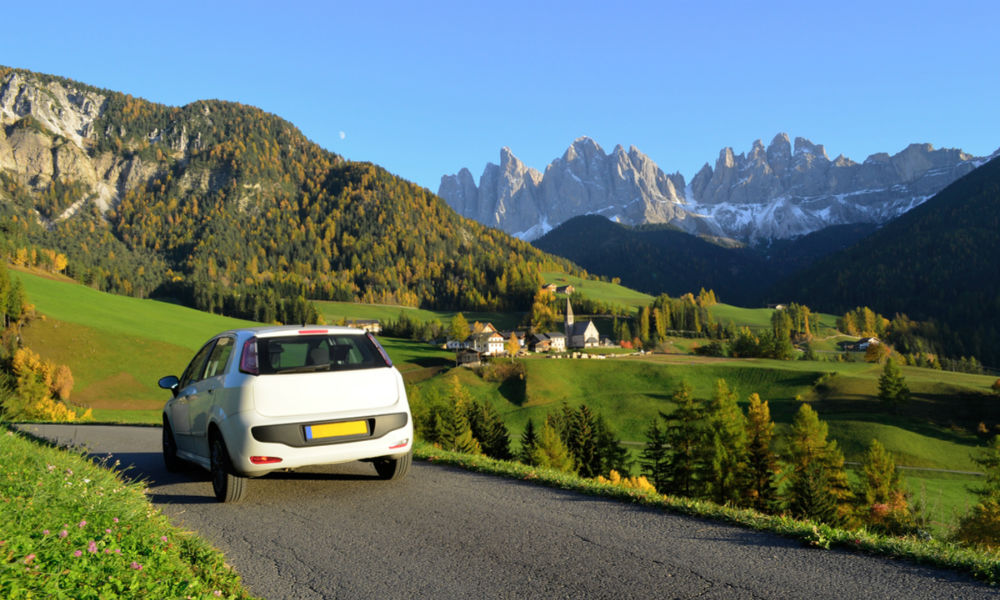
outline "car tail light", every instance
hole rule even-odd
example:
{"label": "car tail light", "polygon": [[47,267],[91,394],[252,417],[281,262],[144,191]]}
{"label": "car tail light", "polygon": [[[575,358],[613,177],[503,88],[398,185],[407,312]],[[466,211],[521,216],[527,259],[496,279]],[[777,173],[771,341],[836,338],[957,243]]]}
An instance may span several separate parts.
{"label": "car tail light", "polygon": [[253,464],[269,464],[280,463],[283,459],[279,457],[257,456],[251,456],[249,461]]}
{"label": "car tail light", "polygon": [[393,363],[384,349],[377,341],[374,336],[371,332],[367,332],[366,334],[368,338],[376,348],[387,366],[392,368]]}
{"label": "car tail light", "polygon": [[399,441],[395,444],[389,447],[389,449],[397,449],[405,447],[409,442],[408,438]]}
{"label": "car tail light", "polygon": [[244,343],[240,361],[240,371],[250,374],[259,375],[259,365],[257,347],[257,337],[252,337]]}

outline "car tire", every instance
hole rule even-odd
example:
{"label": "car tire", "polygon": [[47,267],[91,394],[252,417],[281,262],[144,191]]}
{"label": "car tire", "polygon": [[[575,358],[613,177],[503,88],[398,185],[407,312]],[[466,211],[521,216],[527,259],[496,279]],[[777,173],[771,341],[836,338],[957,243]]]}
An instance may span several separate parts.
{"label": "car tire", "polygon": [[216,434],[211,437],[210,458],[210,469],[212,480],[213,490],[218,501],[227,503],[238,502],[244,495],[246,487],[246,478],[236,474],[232,466],[227,449],[221,435]]}
{"label": "car tire", "polygon": [[164,416],[162,430],[162,452],[164,464],[166,471],[172,473],[180,472],[184,469],[185,465],[184,461],[178,457],[177,453],[178,449],[175,437],[166,416]]}
{"label": "car tire", "polygon": [[374,461],[374,465],[379,478],[385,480],[397,480],[403,478],[407,473],[412,463],[413,454],[412,450],[399,458],[379,458]]}

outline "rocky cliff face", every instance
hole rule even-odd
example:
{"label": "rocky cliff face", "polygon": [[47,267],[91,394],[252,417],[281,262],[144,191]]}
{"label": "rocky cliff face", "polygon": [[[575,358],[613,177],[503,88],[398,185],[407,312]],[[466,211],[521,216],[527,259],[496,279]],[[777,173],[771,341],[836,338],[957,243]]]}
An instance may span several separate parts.
{"label": "rocky cliff face", "polygon": [[[598,214],[626,224],[671,223],[688,232],[724,236],[748,242],[796,237],[836,224],[883,223],[911,209],[987,160],[952,149],[935,150],[928,144],[914,144],[895,155],[874,154],[860,164],[841,156],[831,161],[822,146],[797,137],[793,145],[786,134],[778,134],[767,147],[758,139],[747,154],[736,155],[731,148],[722,149],[713,169],[707,163],[687,186],[681,174],[666,175],[654,162],[633,147],[627,153],[619,145],[607,156],[593,140],[580,137],[563,156],[550,163],[543,176],[525,167],[505,148],[502,152],[500,166],[488,164],[477,188],[467,168],[456,175],[443,177],[438,194],[460,213],[528,240],[539,237],[558,224],[578,214]],[[494,185],[500,173],[505,185]]]}
{"label": "rocky cliff face", "polygon": [[477,188],[469,169],[463,169],[456,175],[442,177],[439,193],[457,212],[525,239],[535,239],[569,218],[584,214],[597,214],[628,224],[673,222],[690,232],[719,234],[720,230],[686,210],[684,204],[684,178],[678,174],[667,175],[649,158],[634,147],[627,152],[619,145],[608,155],[594,140],[583,137],[576,140],[561,157],[552,162],[542,174],[523,165],[508,148],[502,148],[500,164],[487,164]]}
{"label": "rocky cliff face", "polygon": [[[124,148],[125,152],[96,151],[95,146],[96,128],[108,105],[107,95],[86,86],[75,86],[69,81],[10,70],[5,75],[0,68],[0,171],[34,192],[46,192],[55,180],[65,184],[82,184],[90,193],[50,219],[39,214],[39,221],[49,225],[72,216],[84,202],[92,199],[102,211],[106,211],[126,192],[145,184],[168,167],[164,161],[143,160],[134,148]],[[198,140],[189,140],[182,127],[176,136],[174,159],[185,159],[188,144],[197,145]],[[209,175],[184,173],[207,189]],[[160,141],[161,131],[142,132],[142,137],[152,142]]]}

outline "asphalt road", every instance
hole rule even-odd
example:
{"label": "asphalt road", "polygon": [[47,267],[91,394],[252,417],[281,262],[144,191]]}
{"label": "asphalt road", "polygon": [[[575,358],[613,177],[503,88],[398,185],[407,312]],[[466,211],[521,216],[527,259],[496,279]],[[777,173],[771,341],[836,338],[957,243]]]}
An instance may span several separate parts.
{"label": "asphalt road", "polygon": [[96,455],[114,454],[130,476],[147,479],[151,499],[177,526],[194,530],[223,551],[251,591],[270,600],[326,598],[679,598],[724,599],[997,598],[999,591],[955,573],[853,553],[812,549],[781,537],[437,465],[416,462],[407,479],[399,482],[380,482],[370,465],[359,463],[298,473],[277,474],[249,481],[249,492],[242,504],[226,505],[215,502],[207,475],[200,471],[168,474],[161,465],[159,428],[61,425],[23,428],[58,442],[83,446]]}

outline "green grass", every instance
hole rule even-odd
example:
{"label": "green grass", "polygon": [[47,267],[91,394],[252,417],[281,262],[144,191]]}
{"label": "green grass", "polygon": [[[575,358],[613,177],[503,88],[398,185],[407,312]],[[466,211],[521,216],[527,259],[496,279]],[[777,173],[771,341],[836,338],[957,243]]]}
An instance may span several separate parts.
{"label": "green grass", "polygon": [[10,275],[21,280],[28,299],[42,313],[57,320],[84,325],[106,333],[143,338],[197,350],[211,335],[230,328],[249,326],[256,323],[212,314],[165,302],[109,294],[75,283],[55,280],[23,272],[12,271]]}
{"label": "green grass", "polygon": [[[438,319],[446,328],[451,320],[460,311],[440,311],[393,305],[380,305],[325,301],[313,301],[319,311],[327,323],[334,324],[343,320],[376,319],[383,323],[399,320],[401,313],[419,322],[429,322]],[[461,312],[470,325],[476,321],[483,323],[491,322],[499,329],[511,329],[517,326],[523,318],[523,313],[475,312]]]}
{"label": "green grass", "polygon": [[99,467],[85,457],[45,445],[0,427],[0,552],[0,598],[72,598],[76,599],[153,598],[250,598],[249,592],[242,587],[239,576],[226,565],[223,556],[199,538],[170,525],[166,518],[148,503],[141,482],[125,482],[109,469]]}
{"label": "green grass", "polygon": [[598,301],[617,304],[637,309],[650,304],[653,300],[653,296],[624,287],[620,285],[607,282],[586,279],[560,272],[542,272],[542,278],[546,284],[553,283],[560,286],[571,285],[586,298]]}

